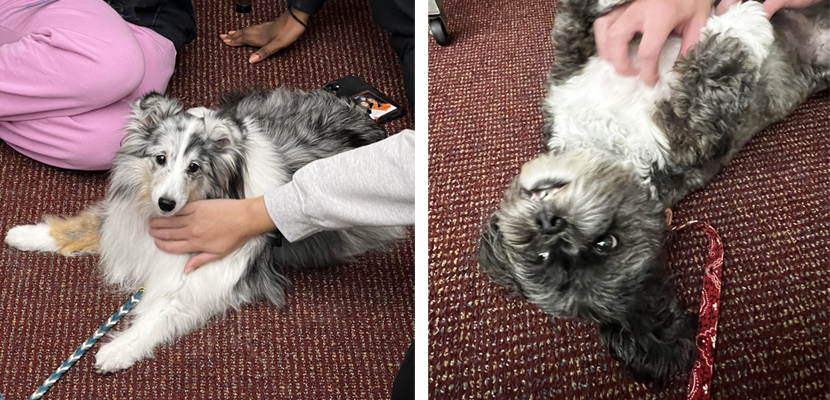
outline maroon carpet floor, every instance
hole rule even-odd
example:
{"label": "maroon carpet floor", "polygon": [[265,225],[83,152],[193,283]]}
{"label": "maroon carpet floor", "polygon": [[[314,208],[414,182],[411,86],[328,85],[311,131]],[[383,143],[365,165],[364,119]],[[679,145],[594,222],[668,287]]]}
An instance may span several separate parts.
{"label": "maroon carpet floor", "polygon": [[[445,5],[454,42],[447,48],[429,44],[429,249],[429,395],[436,399],[514,398],[519,399],[683,399],[687,377],[678,377],[662,390],[650,389],[633,381],[601,345],[597,327],[587,322],[552,319],[520,298],[510,298],[479,271],[476,256],[482,225],[496,208],[506,186],[523,164],[542,150],[540,106],[545,78],[552,62],[551,32],[555,3],[533,0],[504,2],[456,1]],[[726,246],[720,318],[712,386],[713,399],[830,399],[830,296],[830,251],[830,102],[826,91],[810,99],[786,119],[761,132],[713,182],[682,201],[675,209],[675,222],[701,218],[718,229]],[[702,232],[683,232],[671,242],[670,263],[680,295],[696,311],[707,244]]]}
{"label": "maroon carpet floor", "polygon": [[[311,271],[293,271],[288,275],[294,284],[285,307],[280,310],[261,303],[213,320],[205,327],[169,345],[159,347],[154,359],[142,361],[126,372],[103,376],[93,372],[95,346],[44,398],[59,399],[387,399],[395,375],[414,332],[414,245],[411,237],[385,253],[362,256],[353,263]],[[414,126],[414,111],[404,97],[399,62],[388,45],[387,35],[373,24],[366,1],[350,0],[331,1],[312,21],[310,29],[295,46],[256,66],[247,63],[251,48],[228,48],[217,38],[220,32],[274,19],[285,9],[284,1],[254,1],[252,15],[235,14],[233,1],[194,1],[200,33],[180,55],[169,93],[180,98],[186,106],[213,105],[223,91],[250,86],[272,88],[282,85],[311,90],[344,75],[358,74],[408,109],[405,116],[384,126],[391,134]],[[112,293],[96,275],[96,256],[67,258],[56,255],[23,253],[2,246],[0,259],[0,399],[22,399],[32,393],[126,298]],[[106,174],[65,171],[39,164],[0,144],[0,233],[14,226],[38,221],[43,214],[74,214],[105,196]]]}

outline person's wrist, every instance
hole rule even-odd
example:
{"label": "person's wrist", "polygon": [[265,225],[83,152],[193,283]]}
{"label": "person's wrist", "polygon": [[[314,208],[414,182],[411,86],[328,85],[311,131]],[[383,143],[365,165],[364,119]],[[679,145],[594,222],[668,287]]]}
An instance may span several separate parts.
{"label": "person's wrist", "polygon": [[276,228],[267,211],[265,204],[264,197],[258,197],[245,200],[245,220],[247,222],[249,237],[257,236],[272,231]]}
{"label": "person's wrist", "polygon": [[289,6],[288,8],[288,12],[293,19],[305,28],[308,28],[308,22],[310,17],[309,14]]}

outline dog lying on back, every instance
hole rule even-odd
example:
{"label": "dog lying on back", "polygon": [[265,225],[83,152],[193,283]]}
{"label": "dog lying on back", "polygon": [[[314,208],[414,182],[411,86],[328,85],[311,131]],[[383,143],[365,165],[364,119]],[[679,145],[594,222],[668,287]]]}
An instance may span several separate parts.
{"label": "dog lying on back", "polygon": [[255,197],[290,181],[294,172],[311,161],[384,139],[387,134],[360,108],[323,91],[304,93],[280,89],[270,93],[253,93],[226,99],[218,110],[199,108],[183,111],[178,101],[154,93],[135,101],[126,136],[117,154],[105,201],[70,219],[45,218],[42,224],[15,227],[8,232],[5,242],[20,250],[59,252],[63,254],[98,253],[105,280],[131,293],[141,286],[147,288],[142,300],[132,312],[133,318],[128,329],[112,334],[112,340],[101,347],[96,356],[96,370],[103,373],[125,369],[150,356],[157,345],[174,339],[206,323],[211,317],[264,298],[282,307],[288,282],[282,271],[287,267],[310,267],[340,262],[403,237],[405,228],[359,228],[319,233],[298,242],[280,241],[279,232],[256,237],[226,257],[185,276],[183,267],[190,256],[169,254],[158,249],[148,233],[150,217],[175,215],[186,203],[202,199]]}
{"label": "dog lying on back", "polygon": [[480,242],[480,266],[493,281],[522,296],[548,314],[596,321],[610,352],[641,382],[663,385],[672,375],[689,369],[695,357],[694,319],[674,293],[665,266],[664,242],[667,235],[664,210],[709,181],[756,132],[788,114],[812,93],[827,88],[830,75],[830,25],[827,0],[806,10],[783,10],[768,21],[760,3],[752,1],[736,5],[720,16],[712,16],[702,32],[700,41],[675,63],[681,40],[670,39],[660,56],[660,82],[652,88],[632,78],[618,76],[611,65],[597,57],[591,24],[620,1],[560,0],[553,31],[555,56],[544,104],[546,153],[526,163],[508,188],[498,210],[493,214]]}

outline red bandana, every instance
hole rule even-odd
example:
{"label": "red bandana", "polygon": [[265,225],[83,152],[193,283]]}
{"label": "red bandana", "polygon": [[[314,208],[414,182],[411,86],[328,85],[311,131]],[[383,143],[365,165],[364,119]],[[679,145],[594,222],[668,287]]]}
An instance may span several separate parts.
{"label": "red bandana", "polygon": [[[691,372],[687,388],[687,400],[706,400],[710,397],[713,365],[713,359],[716,340],[720,293],[721,289],[721,275],[723,263],[723,246],[720,236],[709,224],[701,221],[691,221],[672,227],[672,231],[678,231],[691,226],[702,229],[709,240],[709,247],[702,287],[696,343],[698,355]],[[667,211],[669,224],[671,219],[670,209]]]}

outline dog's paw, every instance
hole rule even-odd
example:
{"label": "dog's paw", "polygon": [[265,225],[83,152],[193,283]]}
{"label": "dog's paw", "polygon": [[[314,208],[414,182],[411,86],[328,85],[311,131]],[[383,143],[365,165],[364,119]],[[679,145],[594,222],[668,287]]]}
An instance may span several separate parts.
{"label": "dog's paw", "polygon": [[103,374],[112,373],[127,369],[145,357],[144,353],[130,342],[117,337],[116,339],[103,345],[96,354],[95,369],[99,374]]}
{"label": "dog's paw", "polygon": [[705,36],[716,34],[733,37],[737,39],[749,48],[759,64],[766,58],[774,40],[773,28],[768,19],[761,3],[754,1],[748,1],[734,5],[722,15],[710,18],[702,33]]}
{"label": "dog's paw", "polygon": [[5,238],[5,243],[11,247],[19,250],[30,251],[57,252],[59,248],[52,237],[49,235],[50,227],[44,223],[34,225],[23,225],[15,227],[9,230]]}

